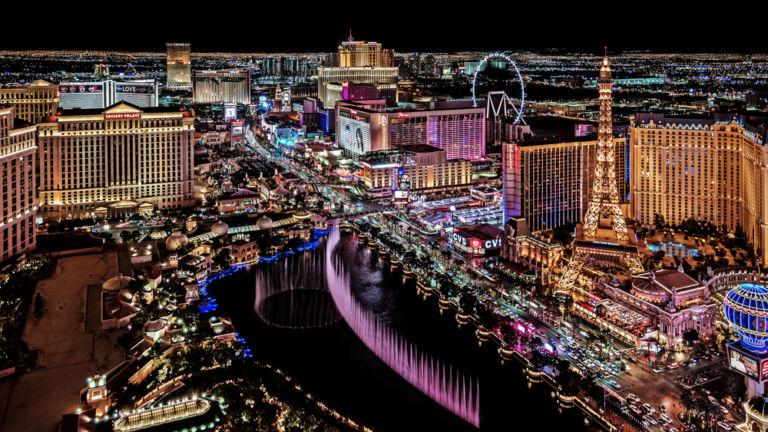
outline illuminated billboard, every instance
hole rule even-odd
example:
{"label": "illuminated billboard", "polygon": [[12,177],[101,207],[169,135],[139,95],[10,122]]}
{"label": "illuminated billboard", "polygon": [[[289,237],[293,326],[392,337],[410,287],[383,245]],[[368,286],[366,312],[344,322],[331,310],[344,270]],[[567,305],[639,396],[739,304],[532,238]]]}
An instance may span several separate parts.
{"label": "illuminated billboard", "polygon": [[758,380],[758,362],[753,358],[746,355],[745,353],[732,349],[730,352],[729,363],[731,368],[749,377]]}
{"label": "illuminated billboard", "polygon": [[454,242],[472,250],[488,250],[499,249],[503,243],[501,237],[489,239],[482,239],[470,236],[463,232],[458,231],[453,233],[452,238]]}
{"label": "illuminated billboard", "polygon": [[224,119],[225,121],[229,121],[237,118],[237,104],[233,103],[225,103],[224,106]]}
{"label": "illuminated billboard", "polygon": [[149,94],[154,93],[155,88],[153,84],[139,83],[120,83],[115,85],[115,89],[116,93],[126,93]]}
{"label": "illuminated billboard", "polygon": [[61,85],[59,88],[60,93],[101,93],[103,90],[103,85],[99,83],[100,84],[93,84],[89,83],[87,84],[73,84]]}
{"label": "illuminated billboard", "polygon": [[244,131],[244,126],[245,122],[242,120],[238,120],[240,121],[232,121],[231,124],[231,134],[234,138],[234,136],[239,136],[243,135]]}
{"label": "illuminated billboard", "polygon": [[336,132],[339,134],[340,146],[349,151],[361,155],[371,151],[371,141],[370,126],[368,122],[347,117],[339,116],[339,122],[340,130]]}
{"label": "illuminated billboard", "polygon": [[745,376],[761,383],[768,380],[768,354],[756,354],[743,349],[739,342],[727,344],[728,360],[729,367],[733,370],[740,373]]}
{"label": "illuminated billboard", "polygon": [[409,199],[409,192],[404,190],[396,190],[398,191],[394,191],[393,197],[395,202],[403,203],[407,203]]}

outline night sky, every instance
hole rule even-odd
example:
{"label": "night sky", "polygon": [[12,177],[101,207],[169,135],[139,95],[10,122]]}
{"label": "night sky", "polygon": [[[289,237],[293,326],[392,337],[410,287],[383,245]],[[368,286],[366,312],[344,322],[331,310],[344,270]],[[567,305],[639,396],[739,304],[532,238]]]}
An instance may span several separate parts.
{"label": "night sky", "polygon": [[31,14],[30,19],[4,20],[9,26],[0,31],[0,49],[57,49],[139,51],[164,51],[165,41],[191,42],[193,52],[291,52],[332,51],[351,29],[356,40],[377,40],[399,52],[422,51],[501,50],[559,48],[571,51],[601,53],[605,44],[613,53],[629,50],[652,50],[658,52],[768,52],[768,41],[763,23],[768,11],[767,2],[752,5],[729,2],[727,7],[688,2],[687,6],[664,2],[603,2],[601,6],[589,1],[578,2],[536,1],[526,3],[511,1],[501,3],[459,1],[458,6],[446,1],[420,5],[415,2],[365,1],[350,3],[324,1],[302,2],[203,2],[179,1],[158,6],[153,2],[106,2],[91,4],[40,2],[15,2],[3,6],[3,12]]}

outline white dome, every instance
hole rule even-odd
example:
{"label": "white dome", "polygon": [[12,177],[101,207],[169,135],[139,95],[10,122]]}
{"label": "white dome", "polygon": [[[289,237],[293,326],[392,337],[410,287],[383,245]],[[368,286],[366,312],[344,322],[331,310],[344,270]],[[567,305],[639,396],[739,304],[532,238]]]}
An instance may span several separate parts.
{"label": "white dome", "polygon": [[294,218],[302,220],[311,217],[311,213],[308,211],[304,209],[300,209],[295,212],[294,212],[293,216]]}
{"label": "white dome", "polygon": [[270,218],[265,215],[258,219],[257,224],[260,230],[268,230],[273,228],[273,222]]}
{"label": "white dome", "polygon": [[127,288],[130,282],[134,279],[125,275],[120,275],[112,278],[106,281],[102,285],[103,289],[109,291],[122,289]]}
{"label": "white dome", "polygon": [[147,321],[144,326],[146,332],[157,332],[161,330],[165,327],[165,322],[161,319],[155,319],[157,320]]}
{"label": "white dome", "polygon": [[182,234],[180,231],[176,231],[166,239],[166,248],[172,251],[176,250],[182,247],[188,243],[188,239],[186,235]]}
{"label": "white dome", "polygon": [[212,231],[217,234],[221,236],[226,235],[228,231],[228,225],[222,221],[217,221],[212,227]]}

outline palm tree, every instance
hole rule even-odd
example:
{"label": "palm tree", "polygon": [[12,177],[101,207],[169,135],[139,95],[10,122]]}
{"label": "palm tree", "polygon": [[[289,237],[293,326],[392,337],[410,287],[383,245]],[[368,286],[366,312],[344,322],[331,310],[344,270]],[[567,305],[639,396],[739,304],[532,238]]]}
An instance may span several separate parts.
{"label": "palm tree", "polygon": [[692,414],[696,412],[698,408],[697,398],[694,395],[691,389],[684,389],[680,397],[680,402],[681,406],[685,408],[688,414],[689,421]]}

